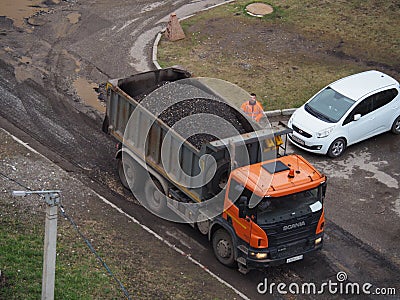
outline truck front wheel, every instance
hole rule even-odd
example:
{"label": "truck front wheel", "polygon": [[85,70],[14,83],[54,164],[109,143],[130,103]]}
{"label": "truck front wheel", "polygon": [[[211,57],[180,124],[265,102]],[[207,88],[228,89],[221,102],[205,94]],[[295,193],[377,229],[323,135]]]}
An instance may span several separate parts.
{"label": "truck front wheel", "polygon": [[223,264],[229,267],[231,267],[235,266],[234,253],[234,247],[232,241],[232,239],[228,232],[224,229],[218,229],[214,234],[212,238],[213,251],[218,260]]}
{"label": "truck front wheel", "polygon": [[166,203],[166,197],[165,192],[158,180],[150,177],[146,182],[145,185],[145,195],[148,207],[151,211],[157,214],[163,213],[167,206]]}

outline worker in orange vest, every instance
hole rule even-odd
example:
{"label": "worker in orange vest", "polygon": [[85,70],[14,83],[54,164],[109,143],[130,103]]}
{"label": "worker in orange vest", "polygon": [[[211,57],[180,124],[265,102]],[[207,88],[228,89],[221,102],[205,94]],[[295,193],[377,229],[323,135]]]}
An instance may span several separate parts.
{"label": "worker in orange vest", "polygon": [[244,102],[241,106],[242,111],[248,115],[246,116],[248,116],[257,122],[261,121],[260,120],[264,115],[264,110],[261,104],[261,103],[256,100],[256,95],[255,93],[251,93],[251,99],[248,101]]}

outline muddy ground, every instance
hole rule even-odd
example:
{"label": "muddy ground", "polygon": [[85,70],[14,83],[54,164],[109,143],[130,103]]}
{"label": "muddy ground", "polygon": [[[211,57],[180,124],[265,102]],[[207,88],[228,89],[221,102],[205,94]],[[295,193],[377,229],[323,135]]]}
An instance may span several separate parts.
{"label": "muddy ground", "polygon": [[[379,286],[398,286],[398,260],[393,264],[382,256],[386,252],[373,249],[342,228],[334,224],[327,227],[328,235],[325,250],[299,263],[272,269],[265,273],[254,272],[244,276],[233,270],[222,267],[215,259],[206,240],[192,232],[190,228],[158,220],[139,206],[129,193],[120,186],[113,157],[115,141],[101,132],[102,116],[103,103],[98,102],[92,88],[110,78],[123,77],[152,66],[146,58],[151,57],[151,44],[144,43],[149,35],[151,41],[164,25],[158,23],[173,10],[192,1],[143,1],[139,3],[127,0],[119,1],[117,7],[113,1],[40,1],[5,1],[14,5],[12,13],[5,12],[3,5],[0,12],[0,28],[0,113],[2,125],[39,149],[65,170],[69,175],[100,193],[171,241],[182,247],[226,280],[253,298],[267,298],[257,294],[256,285],[263,277],[280,282],[306,282],[315,281],[322,282],[335,277],[337,270],[345,270],[352,280],[372,281]],[[148,236],[141,232],[131,231],[127,220],[114,213],[107,215],[109,222],[103,222],[105,206],[96,200],[91,201],[87,205],[95,205],[91,209],[91,222],[87,223],[97,237],[96,231],[109,230],[99,245],[109,248],[115,258],[114,268],[122,267],[133,291],[138,292],[137,298],[219,298],[233,299],[232,292],[215,284],[213,279],[207,286],[207,279],[202,280],[203,272],[186,261],[182,262],[172,252],[156,241],[149,244]],[[312,47],[294,32],[285,32],[276,27],[266,31],[271,39],[275,38],[275,52],[281,55],[299,52],[307,56],[312,49],[320,49],[318,42],[311,43]],[[218,61],[218,54],[239,47],[236,55],[245,55],[247,48],[251,47],[251,37],[260,34],[247,28],[248,42],[241,36],[241,43],[235,44],[235,35],[225,36],[226,48],[213,47],[215,69],[222,68]],[[335,64],[346,64],[353,59],[339,55],[325,55],[321,56]],[[226,29],[218,20],[213,20],[207,30],[223,35]],[[78,208],[76,218],[85,224],[86,210]],[[297,76],[296,65],[286,65],[288,76]],[[268,67],[274,69],[281,61],[272,59]],[[19,175],[28,177],[27,181],[36,179],[37,173]],[[245,71],[254,64],[246,61],[240,67]],[[11,148],[10,158],[18,155],[19,148]],[[190,282],[185,291],[179,290],[188,278]],[[290,41],[285,43],[277,38],[283,34]],[[207,58],[207,53],[195,53],[201,59]],[[157,291],[155,287],[161,278],[161,291]],[[117,262],[129,260],[129,264],[122,266]],[[345,200],[341,209],[349,212]],[[251,91],[251,85],[242,87]],[[325,163],[325,169],[334,163]],[[79,188],[88,193],[80,183]],[[114,247],[115,243],[126,247]],[[130,255],[136,251],[138,257]],[[398,235],[392,235],[395,242]],[[174,267],[178,260],[180,266]]]}

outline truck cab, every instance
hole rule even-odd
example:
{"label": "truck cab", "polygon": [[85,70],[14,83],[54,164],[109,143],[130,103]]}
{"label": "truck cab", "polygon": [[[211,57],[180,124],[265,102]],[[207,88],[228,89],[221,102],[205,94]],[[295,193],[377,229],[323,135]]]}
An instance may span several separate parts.
{"label": "truck cab", "polygon": [[326,176],[320,173],[302,157],[298,155],[286,155],[273,160],[242,167],[231,172],[227,186],[225,197],[223,214],[214,220],[210,228],[210,237],[216,257],[222,263],[229,266],[239,263],[239,270],[244,273],[251,269],[261,269],[267,267],[291,262],[303,259],[304,254],[322,248],[324,225],[324,213],[323,204],[326,188]]}

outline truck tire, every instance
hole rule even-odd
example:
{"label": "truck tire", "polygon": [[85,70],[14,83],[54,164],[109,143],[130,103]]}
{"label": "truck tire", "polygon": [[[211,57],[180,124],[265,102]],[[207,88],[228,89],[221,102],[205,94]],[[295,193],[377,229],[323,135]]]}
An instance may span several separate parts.
{"label": "truck tire", "polygon": [[226,230],[221,228],[216,231],[212,237],[212,244],[214,253],[217,259],[223,264],[229,267],[234,267],[236,264],[234,257],[234,247],[231,236],[230,235]]}
{"label": "truck tire", "polygon": [[109,134],[109,117],[106,115],[103,122],[102,127],[102,131],[107,134]]}
{"label": "truck tire", "polygon": [[147,203],[148,208],[153,212],[157,214],[160,214],[165,211],[167,207],[166,198],[166,193],[158,180],[152,177],[151,177],[146,181],[145,186],[145,195]]}
{"label": "truck tire", "polygon": [[138,175],[140,171],[141,166],[135,161],[130,157],[126,157],[123,159],[118,159],[118,173],[122,184],[125,188],[129,189],[133,192],[137,191],[139,188],[143,186],[143,181]]}
{"label": "truck tire", "polygon": [[197,218],[196,224],[195,224],[197,229],[201,234],[206,235],[209,233],[209,229],[211,224],[211,222],[207,217],[207,216],[200,212]]}
{"label": "truck tire", "polygon": [[336,158],[342,155],[344,152],[346,148],[346,140],[343,138],[337,138],[337,139],[333,141],[328,150],[327,155],[332,158]]}
{"label": "truck tire", "polygon": [[400,133],[400,116],[398,116],[393,123],[392,127],[391,128],[392,133],[399,135]]}
{"label": "truck tire", "polygon": [[208,189],[209,190],[211,194],[215,195],[219,193],[225,186],[228,180],[230,169],[230,162],[224,160],[217,163],[217,167],[214,176],[207,185]]}

